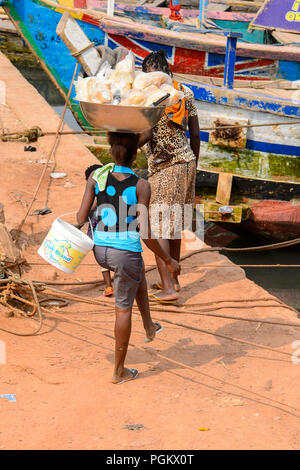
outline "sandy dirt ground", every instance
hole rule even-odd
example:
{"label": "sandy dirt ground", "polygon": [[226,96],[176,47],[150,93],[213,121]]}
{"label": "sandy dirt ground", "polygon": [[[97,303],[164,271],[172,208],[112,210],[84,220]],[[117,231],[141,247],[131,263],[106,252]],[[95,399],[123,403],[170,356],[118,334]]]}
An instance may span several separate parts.
{"label": "sandy dirt ground", "polygon": [[[262,289],[246,279],[243,270],[234,266],[223,268],[229,261],[218,253],[202,253],[191,257],[182,263],[180,304],[194,313],[165,312],[166,308],[155,305],[152,316],[163,323],[164,329],[151,344],[144,343],[144,333],[139,315],[134,312],[132,333],[126,365],[139,369],[139,378],[119,386],[111,383],[114,346],[113,334],[114,316],[112,308],[73,302],[62,308],[51,308],[45,313],[41,332],[37,336],[22,337],[0,332],[0,339],[5,345],[6,355],[0,366],[0,394],[14,394],[16,402],[0,396],[0,449],[52,449],[165,450],[170,449],[191,450],[206,449],[299,449],[299,425],[300,409],[299,366],[294,342],[300,340],[300,328],[263,324],[260,320],[300,323],[295,312],[281,305]],[[29,215],[20,237],[23,254],[31,266],[25,277],[42,281],[71,282],[93,280],[102,276],[90,253],[73,275],[69,276],[51,267],[38,256],[37,251],[52,222],[56,217],[77,210],[84,190],[84,169],[96,160],[74,136],[64,137],[48,170],[31,212],[45,206],[50,173],[56,163],[55,170],[66,172],[66,178],[51,181],[48,206],[53,212],[45,216]],[[23,143],[0,143],[1,179],[0,200],[4,205],[8,230],[15,230],[25,213],[43,169],[44,162],[54,138],[42,137],[36,145],[37,152],[25,152]],[[0,106],[0,125],[15,132],[38,124],[43,130],[56,130],[58,117],[32,87],[28,85],[4,57],[0,55],[0,80],[6,84],[6,104]],[[25,318],[7,317],[5,309],[0,307],[0,326],[24,332],[36,328],[36,320]],[[104,301],[102,286],[63,288],[77,295]],[[144,257],[146,267],[154,264],[154,257],[145,248]],[[277,349],[273,351],[233,340],[228,337]],[[149,284],[157,279],[157,271],[148,275]],[[226,315],[234,318],[199,315],[200,313]],[[253,322],[242,321],[239,317],[258,320]],[[63,217],[71,222],[73,214]]]}

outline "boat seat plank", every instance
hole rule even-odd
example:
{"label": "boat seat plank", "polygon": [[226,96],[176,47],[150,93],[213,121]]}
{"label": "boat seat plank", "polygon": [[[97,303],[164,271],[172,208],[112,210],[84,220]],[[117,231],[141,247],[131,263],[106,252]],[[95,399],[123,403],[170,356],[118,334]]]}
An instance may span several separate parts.
{"label": "boat seat plank", "polygon": [[[257,90],[261,89],[265,91],[267,87],[267,89],[272,89],[293,90],[298,90],[297,84],[293,82],[286,80],[282,79],[278,79],[273,81],[265,80],[254,80],[234,79],[234,89],[242,89],[249,88]],[[224,81],[223,78],[204,76],[200,76],[189,74],[185,74],[175,73],[174,78],[179,81],[190,81],[201,84],[209,84],[215,86],[223,86]]]}
{"label": "boat seat plank", "polygon": [[230,7],[229,5],[216,3],[214,2],[209,2],[207,8],[208,11],[212,11],[223,12],[229,9]]}
{"label": "boat seat plank", "polygon": [[220,172],[219,174],[218,181],[216,197],[216,202],[220,203],[224,205],[228,205],[230,201],[232,185],[233,175],[229,173],[224,173]]}
{"label": "boat seat plank", "polygon": [[165,0],[155,0],[152,4],[153,7],[157,7],[162,6],[165,2]]}
{"label": "boat seat plank", "polygon": [[[269,97],[275,98],[278,100],[290,100],[296,103],[296,100],[299,104],[300,99],[300,89],[298,89],[299,91],[294,91],[298,88],[289,90],[285,89],[277,89],[266,88],[262,89],[255,89],[255,94],[264,96],[264,97],[268,96]],[[249,88],[239,88],[239,91],[245,92],[249,92]]]}
{"label": "boat seat plank", "polygon": [[275,30],[271,32],[272,36],[280,43],[283,44],[300,44],[300,34],[294,33],[283,32],[281,31]]}

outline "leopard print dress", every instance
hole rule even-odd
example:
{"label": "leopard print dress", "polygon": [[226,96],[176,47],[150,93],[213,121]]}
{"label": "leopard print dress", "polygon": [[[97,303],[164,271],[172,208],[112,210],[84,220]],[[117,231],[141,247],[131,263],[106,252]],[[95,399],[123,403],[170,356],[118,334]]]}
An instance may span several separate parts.
{"label": "leopard print dress", "polygon": [[[148,159],[149,180],[151,187],[151,199],[150,204],[151,226],[153,234],[158,238],[176,239],[181,237],[181,231],[185,228],[188,218],[184,216],[187,211],[190,213],[194,203],[195,197],[196,163],[196,159],[187,137],[185,129],[172,121],[164,114],[157,125],[153,129],[153,137],[146,145],[146,155]],[[193,93],[189,88],[184,87],[187,108],[189,117],[198,116]]]}

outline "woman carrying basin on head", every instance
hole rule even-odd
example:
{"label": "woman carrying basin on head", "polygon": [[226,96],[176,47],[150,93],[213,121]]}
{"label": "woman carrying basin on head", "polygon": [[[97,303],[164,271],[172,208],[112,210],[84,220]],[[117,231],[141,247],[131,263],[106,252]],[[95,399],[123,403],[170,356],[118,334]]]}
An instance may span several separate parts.
{"label": "woman carrying basin on head", "polygon": [[[200,147],[200,134],[197,110],[195,104],[193,92],[188,88],[173,80],[174,87],[184,93],[184,97],[176,105],[166,108],[164,115],[153,129],[141,134],[139,141],[140,147],[147,143],[147,151],[149,175],[149,181],[151,185],[151,219],[152,229],[165,251],[173,258],[179,261],[181,245],[181,231],[183,230],[184,212],[189,207],[191,214],[195,196],[196,171]],[[162,258],[156,255],[156,259],[161,279],[161,287],[156,282],[156,286],[163,289],[152,297],[159,301],[172,301],[177,299],[180,288],[176,273],[171,274]],[[149,54],[143,61],[143,72],[161,71],[173,77],[163,50]],[[163,223],[160,222],[159,217],[153,217],[155,210],[161,210]],[[186,136],[189,129],[190,140]]]}

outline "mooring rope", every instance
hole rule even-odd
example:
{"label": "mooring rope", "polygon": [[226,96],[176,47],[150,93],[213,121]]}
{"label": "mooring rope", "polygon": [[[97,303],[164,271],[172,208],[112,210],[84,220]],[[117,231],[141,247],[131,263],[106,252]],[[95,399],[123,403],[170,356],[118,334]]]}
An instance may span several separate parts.
{"label": "mooring rope", "polygon": [[[84,127],[85,130],[79,131],[61,131],[57,132],[51,131],[42,131],[37,125],[32,128],[18,133],[4,133],[0,134],[0,138],[3,142],[16,141],[20,141],[21,138],[23,138],[28,142],[32,142],[36,141],[38,137],[55,135],[57,134],[61,136],[66,135],[94,134],[98,135],[102,133],[106,133],[105,130],[87,126]],[[300,120],[296,120],[291,122],[280,122],[262,123],[242,125],[237,124],[227,125],[220,125],[212,127],[204,127],[199,130],[203,131],[214,131],[231,129],[256,128],[263,127],[286,126],[292,126],[296,124],[300,124]],[[30,140],[31,136],[35,140]]]}
{"label": "mooring rope", "polygon": [[73,83],[74,82],[78,67],[78,62],[76,62],[75,68],[73,74],[71,83],[66,100],[62,115],[59,121],[58,127],[55,133],[55,138],[53,144],[49,153],[47,157],[46,162],[38,183],[35,190],[31,201],[28,206],[27,211],[24,217],[19,225],[17,229],[16,236],[16,240],[18,240],[19,235],[22,228],[27,218],[36,199],[37,194],[39,190],[44,177],[47,170],[48,164],[53,154],[57,144],[60,130],[63,124],[64,116],[68,105]]}

